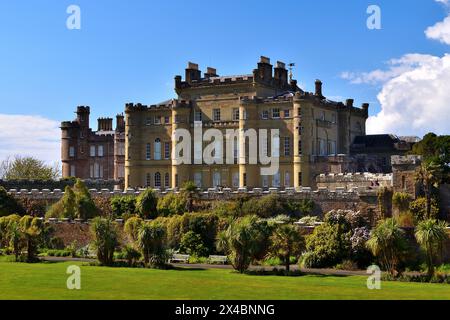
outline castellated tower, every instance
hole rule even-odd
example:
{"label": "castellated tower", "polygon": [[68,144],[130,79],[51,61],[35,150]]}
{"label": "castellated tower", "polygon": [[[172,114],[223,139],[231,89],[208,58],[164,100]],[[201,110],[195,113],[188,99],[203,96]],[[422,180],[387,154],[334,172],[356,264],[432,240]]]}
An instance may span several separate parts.
{"label": "castellated tower", "polygon": [[123,118],[117,117],[118,124],[116,130],[113,129],[113,118],[98,118],[98,131],[93,131],[90,127],[90,107],[86,106],[78,106],[76,113],[76,119],[72,121],[66,121],[61,123],[61,135],[62,133],[61,145],[62,173],[64,178],[71,177],[75,177],[83,179],[102,180],[109,180],[113,179],[120,180],[120,166],[124,164],[124,155],[120,156],[120,149],[115,147],[116,135],[119,142],[121,137],[123,142],[125,128]]}

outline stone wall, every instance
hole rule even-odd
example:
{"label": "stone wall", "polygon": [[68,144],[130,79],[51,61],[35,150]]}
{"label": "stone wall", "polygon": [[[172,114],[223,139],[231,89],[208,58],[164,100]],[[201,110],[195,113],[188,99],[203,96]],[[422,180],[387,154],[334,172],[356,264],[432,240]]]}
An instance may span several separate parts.
{"label": "stone wall", "polygon": [[[323,216],[326,213],[334,209],[339,209],[369,211],[375,217],[379,216],[377,201],[377,190],[353,188],[350,192],[342,189],[330,190],[326,188],[320,188],[314,192],[309,188],[302,188],[300,189],[289,189],[285,190],[271,189],[268,192],[261,189],[255,189],[251,190],[241,189],[234,191],[230,189],[221,189],[223,190],[212,189],[199,193],[201,201],[227,200],[235,200],[244,197],[260,197],[271,194],[277,194],[281,199],[292,200],[312,200],[316,204],[314,213],[319,216]],[[40,201],[48,203],[55,203],[64,195],[63,191],[58,189],[51,191],[47,189],[41,190],[17,190],[13,189],[8,192],[20,201],[29,200]],[[139,190],[129,189],[125,192],[119,191],[111,191],[107,189],[100,190],[93,189],[89,190],[95,202],[96,198],[108,199],[117,196],[124,196],[131,195],[138,196],[144,189]],[[179,193],[179,191],[170,190],[166,191],[155,190],[159,198],[171,193]]]}
{"label": "stone wall", "polygon": [[329,175],[322,174],[316,178],[318,188],[327,188],[331,190],[347,190],[349,191],[355,188],[366,190],[364,189],[376,189],[380,187],[392,187],[393,183],[393,174],[383,174],[361,173],[351,173],[347,174],[327,174]]}

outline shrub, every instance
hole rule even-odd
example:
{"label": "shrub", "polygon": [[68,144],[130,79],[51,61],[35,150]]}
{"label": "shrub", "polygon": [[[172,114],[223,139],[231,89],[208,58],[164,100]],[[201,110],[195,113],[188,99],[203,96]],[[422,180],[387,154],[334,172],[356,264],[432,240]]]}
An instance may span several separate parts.
{"label": "shrub", "polygon": [[98,215],[99,212],[86,186],[81,180],[78,179],[73,188],[67,186],[63,197],[58,202],[51,206],[46,215],[47,218],[67,218],[71,219],[76,218],[87,220],[93,218]]}
{"label": "shrub", "polygon": [[174,215],[181,215],[184,213],[187,206],[187,201],[185,197],[179,194],[169,193],[163,197],[158,200],[157,207],[157,211],[159,216],[164,216],[166,217]]}
{"label": "shrub", "polygon": [[107,219],[101,218],[95,218],[92,222],[91,227],[91,231],[93,239],[92,243],[97,252],[97,258],[101,265],[112,266],[114,262],[114,252],[118,244],[118,237],[116,229],[112,221]]}
{"label": "shrub", "polygon": [[144,222],[140,217],[135,216],[130,218],[125,222],[124,229],[125,233],[129,236],[133,243],[136,243],[138,240],[138,233],[140,228]]}
{"label": "shrub", "polygon": [[132,247],[130,246],[125,246],[122,250],[122,256],[126,261],[127,259],[128,266],[131,267],[135,265],[137,261],[141,258],[141,253]]}
{"label": "shrub", "polygon": [[403,230],[400,229],[395,219],[391,218],[379,222],[378,226],[372,231],[371,236],[366,245],[371,251],[374,256],[378,258],[383,268],[388,271],[393,275],[400,271],[399,267],[404,258],[407,248]]}
{"label": "shrub", "polygon": [[20,214],[24,214],[24,210],[23,209],[18,203],[15,199],[14,197],[10,196],[4,188],[0,186],[0,217],[5,216],[7,216],[16,213]]}
{"label": "shrub", "polygon": [[264,231],[266,222],[259,222],[257,216],[247,216],[249,217],[240,218],[236,220],[229,226],[227,230],[222,232],[218,235],[217,246],[219,250],[227,253],[233,268],[243,274],[248,268],[253,260],[255,260],[267,241],[266,235]]}
{"label": "shrub", "polygon": [[393,194],[392,202],[394,206],[397,210],[398,210],[400,214],[406,213],[408,211],[411,200],[412,200],[409,194],[405,193],[397,192]]}
{"label": "shrub", "polygon": [[294,226],[289,224],[279,225],[281,226],[276,227],[270,239],[271,244],[270,249],[270,255],[281,259],[286,268],[286,272],[290,271],[291,258],[292,256],[299,258],[304,247],[304,239],[298,230]]}
{"label": "shrub", "polygon": [[136,210],[140,217],[146,219],[152,218],[156,218],[157,216],[157,204],[158,200],[155,193],[152,189],[147,189],[138,196],[136,200]]}
{"label": "shrub", "polygon": [[143,224],[139,230],[138,243],[139,248],[144,258],[144,262],[146,266],[150,266],[154,267],[159,268],[165,267],[167,263],[168,257],[165,244],[165,240],[166,232],[163,226],[157,223],[152,222],[148,222]]}
{"label": "shrub", "polygon": [[350,240],[351,236],[351,232],[344,228],[339,224],[324,223],[316,228],[311,236],[307,237],[306,244],[307,251],[311,252],[307,258],[309,263],[307,267],[312,268],[323,268],[332,267],[339,263],[344,259],[347,258],[351,248],[351,244]]}
{"label": "shrub", "polygon": [[111,206],[112,214],[113,216],[118,218],[121,217],[134,215],[136,212],[136,198],[133,196],[127,195],[129,196],[116,196],[112,198],[110,202]]}
{"label": "shrub", "polygon": [[208,254],[208,248],[206,248],[203,242],[201,235],[197,234],[193,231],[189,231],[182,236],[180,247],[180,252],[198,257],[206,257]]}
{"label": "shrub", "polygon": [[[412,214],[415,220],[418,221],[422,221],[426,219],[427,213],[427,199],[424,197],[420,197],[415,200],[411,202],[409,206],[409,210]],[[438,215],[439,211],[439,205],[436,199],[434,198],[433,197],[431,204],[431,216],[435,217]]]}

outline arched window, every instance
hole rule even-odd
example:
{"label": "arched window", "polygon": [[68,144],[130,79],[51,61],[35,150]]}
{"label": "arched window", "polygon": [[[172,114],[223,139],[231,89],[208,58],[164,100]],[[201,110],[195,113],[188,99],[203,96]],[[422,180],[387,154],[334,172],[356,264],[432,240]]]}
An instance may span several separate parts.
{"label": "arched window", "polygon": [[146,187],[150,187],[151,185],[151,174],[149,173],[147,174],[146,175]]}
{"label": "arched window", "polygon": [[162,156],[161,155],[161,141],[159,138],[155,140],[154,151],[154,159],[157,160],[161,160]]}
{"label": "arched window", "polygon": [[165,188],[169,188],[170,186],[170,177],[169,173],[166,173],[165,176]]}
{"label": "arched window", "polygon": [[155,172],[154,183],[155,188],[161,188],[161,175],[158,171],[156,174]]}

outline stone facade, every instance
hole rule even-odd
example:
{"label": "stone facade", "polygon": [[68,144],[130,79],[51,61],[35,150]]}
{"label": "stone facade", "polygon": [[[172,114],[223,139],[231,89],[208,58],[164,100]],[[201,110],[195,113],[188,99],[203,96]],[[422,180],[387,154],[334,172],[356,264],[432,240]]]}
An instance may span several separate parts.
{"label": "stone facade", "polygon": [[77,118],[73,121],[62,122],[61,126],[62,136],[61,148],[62,170],[63,178],[74,177],[83,179],[110,180],[114,179],[119,181],[124,179],[124,164],[125,160],[124,151],[125,138],[124,134],[125,128],[124,116],[118,114],[116,118],[117,124],[115,131],[113,128],[113,119],[109,118],[102,118],[98,119],[98,131],[93,131],[89,126],[90,108],[81,106],[77,108]]}
{"label": "stone facade", "polygon": [[[288,73],[283,62],[277,62],[275,69],[270,63],[270,59],[263,56],[252,74],[220,77],[215,69],[211,68],[202,76],[197,64],[190,63],[185,71],[185,80],[180,76],[175,76],[175,88],[178,98],[155,105],[126,104],[125,187],[179,188],[187,180],[195,181],[202,189],[219,186],[233,188],[288,188],[306,186],[315,186],[315,178],[327,164],[323,159],[340,154],[349,154],[351,144],[356,136],[365,135],[365,123],[368,116],[369,104],[363,104],[362,108],[354,108],[352,99],[347,100],[345,104],[326,99],[322,93],[322,81],[316,80],[314,93],[306,92],[299,88],[296,81],[288,78]],[[251,129],[278,129],[280,133],[279,138],[280,171],[275,176],[261,176],[260,171],[262,164],[249,164],[247,150],[244,155],[236,156],[235,164],[194,164],[194,154],[197,150],[192,150],[192,165],[177,165],[171,155],[175,142],[172,136],[177,129],[186,129],[194,138],[194,127],[200,125],[205,129],[214,128],[224,133],[228,130],[243,131]],[[345,172],[341,162],[337,162],[337,172]],[[269,142],[266,151],[272,153]],[[238,153],[236,148],[227,151]],[[227,150],[225,144],[221,150]]]}
{"label": "stone facade", "polygon": [[416,198],[420,190],[420,189],[416,181],[416,175],[423,159],[419,156],[410,155],[412,156],[393,156],[391,161],[393,170],[393,188],[395,192],[404,192],[410,194],[414,198]]}

